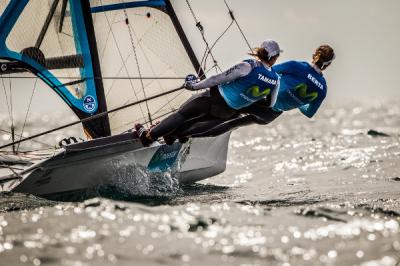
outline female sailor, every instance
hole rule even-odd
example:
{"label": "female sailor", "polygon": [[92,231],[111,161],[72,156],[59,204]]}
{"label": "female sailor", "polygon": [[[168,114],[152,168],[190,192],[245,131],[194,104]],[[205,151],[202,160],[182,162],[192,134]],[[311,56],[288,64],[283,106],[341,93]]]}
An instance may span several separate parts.
{"label": "female sailor", "polygon": [[199,82],[192,80],[185,82],[185,88],[189,90],[197,90],[209,88],[206,92],[202,93],[195,97],[190,99],[180,107],[178,111],[171,115],[149,130],[147,130],[140,124],[136,124],[135,128],[143,145],[147,146],[160,137],[164,137],[165,142],[168,144],[174,143],[176,137],[180,133],[176,130],[200,121],[212,121],[214,126],[236,117],[242,109],[250,106],[256,102],[269,96],[270,101],[269,106],[273,106],[276,100],[279,83],[279,76],[272,68],[279,56],[281,51],[277,42],[270,40],[266,40],[251,54],[255,59],[246,60],[236,65],[224,72]]}
{"label": "female sailor", "polygon": [[335,58],[334,50],[328,45],[322,45],[318,47],[313,55],[311,64],[306,62],[290,61],[274,66],[273,69],[281,76],[279,92],[275,103],[272,108],[263,100],[240,110],[244,116],[231,119],[217,125],[209,121],[203,121],[199,123],[191,125],[191,127],[180,130],[180,136],[192,136],[196,137],[216,136],[239,127],[255,123],[260,124],[268,124],[277,118],[283,111],[287,111],[298,108],[306,116],[310,118],[316,113],[327,94],[327,84],[322,72],[330,65]]}

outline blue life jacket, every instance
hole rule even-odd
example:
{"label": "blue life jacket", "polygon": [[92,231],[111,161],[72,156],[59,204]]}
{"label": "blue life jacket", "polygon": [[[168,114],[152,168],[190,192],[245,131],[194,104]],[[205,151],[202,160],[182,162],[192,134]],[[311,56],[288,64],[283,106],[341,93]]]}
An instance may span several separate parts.
{"label": "blue life jacket", "polygon": [[276,65],[272,68],[281,76],[277,100],[273,108],[276,111],[287,111],[292,109],[299,108],[302,113],[311,118],[316,112],[327,94],[327,86],[326,81],[321,73],[317,72],[308,62],[289,61],[284,63]]}
{"label": "blue life jacket", "polygon": [[252,68],[251,72],[247,75],[231,82],[219,85],[219,91],[222,96],[230,107],[237,110],[248,106],[261,99],[266,97],[270,94],[277,89],[279,82],[279,77],[277,73],[271,69],[267,69],[262,63],[256,60],[245,60],[245,62],[249,63]]}

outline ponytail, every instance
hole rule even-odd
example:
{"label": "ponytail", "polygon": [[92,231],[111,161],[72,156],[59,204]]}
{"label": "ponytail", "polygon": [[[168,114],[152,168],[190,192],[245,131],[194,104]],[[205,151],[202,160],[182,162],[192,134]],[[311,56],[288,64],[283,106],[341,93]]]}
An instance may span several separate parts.
{"label": "ponytail", "polygon": [[335,54],[333,48],[332,48],[328,45],[320,45],[316,50],[313,56],[314,64],[319,68],[322,70],[326,69],[329,65],[335,58]]}
{"label": "ponytail", "polygon": [[270,63],[268,62],[270,62],[275,59],[275,58],[279,56],[279,54],[274,56],[269,56],[268,52],[263,48],[255,48],[255,52],[252,52],[248,54],[257,58],[262,61]]}

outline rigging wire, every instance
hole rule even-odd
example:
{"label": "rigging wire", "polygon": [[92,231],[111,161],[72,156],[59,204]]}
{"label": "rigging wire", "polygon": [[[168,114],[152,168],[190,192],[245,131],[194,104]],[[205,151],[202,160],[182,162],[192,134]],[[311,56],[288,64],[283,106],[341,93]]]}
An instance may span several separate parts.
{"label": "rigging wire", "polygon": [[10,112],[10,108],[8,98],[8,93],[7,95],[5,83],[3,77],[1,77],[2,81],[3,90],[5,97],[7,106],[7,110],[9,115],[10,122],[12,117],[12,116]]}
{"label": "rigging wire", "polygon": [[[53,145],[51,145],[47,143],[42,142],[37,140],[33,140],[31,141],[39,144],[45,145],[49,147],[54,148]],[[11,134],[12,132],[5,130],[0,128],[0,131],[4,133]],[[22,137],[22,135],[16,134],[17,137]]]}
{"label": "rigging wire", "polygon": [[226,28],[218,37],[211,46],[210,48],[206,49],[201,60],[202,63],[204,59],[204,68],[206,71],[207,74],[211,69],[215,68],[218,73],[218,69],[221,73],[222,71],[220,67],[219,67],[217,62],[214,62],[214,65],[208,70],[206,70],[206,65],[207,58],[210,53],[212,50],[221,39],[228,31],[231,27],[233,25],[234,21],[232,20],[228,26]]}
{"label": "rigging wire", "polygon": [[[100,63],[103,64],[103,61],[105,56],[106,48],[107,48],[109,39],[111,35],[111,31],[112,29],[110,26],[107,33],[106,42],[105,40],[105,45],[104,45],[100,54],[101,55],[100,58]],[[113,21],[115,21],[115,18],[118,14],[119,13],[115,12],[113,17],[112,19],[113,23],[112,24],[118,23]],[[94,16],[94,20],[97,17],[95,12]]]}
{"label": "rigging wire", "polygon": [[[123,57],[121,51],[114,33],[112,29],[112,26],[106,13],[105,14],[105,15],[107,22],[109,28],[111,28],[111,34],[112,36],[121,60],[127,74],[129,74],[129,72]],[[136,93],[136,91],[132,82],[132,80],[129,80],[132,90],[137,100],[139,99],[139,98]],[[145,116],[145,115],[142,109],[141,105],[139,105],[139,108],[143,116],[144,118]],[[102,4],[102,1],[101,2]]]}
{"label": "rigging wire", "polygon": [[[189,0],[186,0],[186,3],[192,15],[195,22],[196,27],[198,28],[201,34],[203,40],[206,46],[206,49],[211,57],[213,61],[214,65],[216,65],[222,73],[222,70],[219,68],[218,63],[213,54],[210,48],[210,46],[205,36],[204,28],[200,21],[198,20],[190,3]],[[202,59],[200,65],[201,65],[204,63],[204,66],[206,66],[206,61],[207,57],[206,57]],[[200,71],[198,68],[197,75],[199,75]],[[203,59],[205,59],[205,60],[203,63]]]}
{"label": "rigging wire", "polygon": [[232,19],[235,23],[242,36],[251,52],[254,53],[253,49],[250,44],[244,32],[236,19],[232,10],[229,5],[228,6],[227,0],[224,0],[224,2],[227,8]]}
{"label": "rigging wire", "polygon": [[234,21],[232,20],[228,26],[226,28],[218,37],[214,42],[210,48],[210,50],[212,50],[220,40],[228,31],[231,27],[233,25]]}
{"label": "rigging wire", "polygon": [[[142,47],[142,43],[144,39],[144,37],[150,30],[150,29],[143,33],[141,37],[138,36],[135,31],[131,24],[129,24],[130,28],[131,29],[134,36],[138,41],[137,42],[137,47],[141,48],[141,52],[142,52],[144,57],[147,62],[148,66],[150,69],[153,75],[155,76],[157,75],[155,70],[145,50],[146,49]],[[163,91],[165,91],[163,84],[159,81],[161,80],[157,78],[158,79],[154,79],[149,83],[147,85],[144,89],[149,86],[155,81],[156,81],[158,85],[162,90]],[[146,121],[145,124],[150,123],[150,126],[152,123],[149,118],[149,121]],[[157,19],[154,24],[161,24]],[[167,102],[168,104],[171,100],[167,98]],[[123,104],[126,104],[130,101],[128,101]],[[171,109],[175,109],[171,106],[170,107]],[[140,17],[140,14],[133,14],[135,15],[139,15]],[[144,16],[148,17],[147,15]],[[142,77],[141,82],[143,79]],[[184,80],[184,78],[181,79]]]}
{"label": "rigging wire", "polygon": [[[119,67],[119,69],[116,74],[117,76],[120,75],[120,74],[124,68],[124,64],[126,64],[127,63],[129,59],[132,54],[133,53],[129,53],[126,58],[126,59],[123,60],[123,64]],[[106,97],[108,98],[110,93],[111,93],[114,88],[115,82],[116,84],[117,79],[113,79],[109,87],[109,88],[106,93]],[[140,77],[136,78],[139,79],[139,78]]]}
{"label": "rigging wire", "polygon": [[206,48],[201,60],[201,64],[207,73],[207,67],[206,67],[208,56],[211,56],[212,60],[213,60],[214,64],[210,69],[214,68],[222,72],[221,68],[220,68],[216,59],[212,52],[213,49],[220,40],[226,34],[233,24],[235,24],[240,32],[248,47],[253,53],[253,49],[250,44],[242,28],[238,22],[232,10],[226,0],[224,2],[228,10],[228,14],[230,15],[231,21],[225,29],[217,38],[211,46],[209,44],[205,36],[204,29],[203,25],[201,23],[198,19],[189,1],[190,0],[186,0],[186,3],[195,22],[196,26],[199,30],[204,41],[206,46]]}
{"label": "rigging wire", "polygon": [[[249,48],[252,49],[243,31],[235,17],[234,18],[233,12],[230,8],[226,0],[224,2],[229,11],[229,13],[232,19],[231,23],[227,27],[220,35],[211,46],[209,44],[205,36],[204,29],[200,22],[197,18],[188,0],[185,0],[190,10],[198,28],[206,45],[206,50],[202,60],[202,63],[204,59],[204,66],[206,63],[208,56],[212,56],[211,57],[214,63],[213,68],[217,68],[221,71],[219,67],[218,63],[213,54],[212,50],[220,40],[228,31],[234,22],[241,33]],[[112,79],[140,79],[140,80],[145,98],[147,98],[144,88],[143,80],[146,77],[142,77],[135,46],[134,43],[133,37],[129,23],[128,16],[125,9],[124,12],[126,19],[126,23],[128,27],[131,42],[136,61],[137,66],[139,74],[139,77],[117,77]],[[152,124],[152,120],[149,109],[147,101],[145,101],[148,113],[149,119],[150,124]],[[110,30],[115,42],[117,43],[108,19],[107,15],[106,15]],[[10,97],[12,97],[11,94],[11,79],[10,82]],[[128,74],[126,65],[123,60],[123,63]],[[11,106],[8,112],[12,111],[12,101]],[[117,44],[117,47],[122,59],[121,53]],[[155,79],[169,79],[167,78],[152,78]],[[24,126],[25,128],[26,116],[25,118]],[[32,100],[33,93],[30,99]],[[99,78],[98,76],[93,78]],[[102,79],[108,79],[106,77]],[[132,89],[133,85],[131,81]],[[7,99],[7,105],[8,103],[8,97]],[[135,89],[134,91],[136,96]],[[36,81],[35,84],[36,87]]]}
{"label": "rigging wire", "polygon": [[[137,119],[124,123],[121,125],[112,129],[114,131],[126,126],[129,125],[139,122],[140,122],[140,119]],[[163,114],[158,115],[160,116],[153,117],[153,121],[154,121],[163,117],[176,111],[177,110],[170,106],[171,110]],[[153,116],[160,112],[162,109],[168,105],[170,105],[170,102],[167,102],[156,110],[153,114]],[[174,96],[174,99],[176,99],[186,91],[183,90],[178,93],[178,94]],[[150,121],[144,121],[145,124],[149,122]],[[124,132],[127,132],[131,129],[128,130]]]}
{"label": "rigging wire", "polygon": [[[9,81],[9,85],[10,83],[9,90],[9,95],[7,94],[7,90],[5,82],[3,77],[1,77],[2,81],[3,89],[4,92],[7,105],[8,115],[9,113],[9,119],[11,123],[11,133],[12,141],[13,143],[15,139],[14,124],[13,112],[12,99],[11,80],[10,78]],[[15,154],[15,148],[13,144],[13,151]],[[10,74],[9,76],[11,76]]]}
{"label": "rigging wire", "polygon": [[[125,22],[128,28],[128,30],[132,47],[139,76],[140,77],[142,77],[141,70],[139,63],[135,45],[134,42],[132,30],[130,25],[128,15],[126,9],[123,10],[125,17]],[[147,100],[145,103],[145,104],[148,114],[150,125],[152,125],[152,120],[149,107],[148,104]],[[143,81],[143,79],[140,79],[140,81],[144,97],[145,98],[147,98],[145,89]]]}
{"label": "rigging wire", "polygon": [[[14,124],[13,107],[13,102],[12,95],[13,97],[12,90],[12,83],[10,78],[9,80],[9,90],[10,102],[11,118],[11,123],[12,123],[11,127],[13,134],[13,138],[14,136]],[[10,73],[9,78],[11,75]]]}
{"label": "rigging wire", "polygon": [[[30,111],[30,106],[31,108],[32,101],[36,88],[38,80],[39,79],[36,79],[34,85],[32,93],[30,99],[29,103],[25,117],[19,140],[21,140],[23,136],[25,127],[26,125],[28,115]],[[18,143],[16,151],[18,153],[20,145],[20,143]]]}
{"label": "rigging wire", "polygon": [[[154,117],[154,120],[156,120],[166,116],[176,111],[177,110],[171,110],[166,113],[162,114],[161,114],[158,116]],[[116,128],[112,129],[115,130],[119,129],[130,124],[132,124],[136,122],[137,122],[141,121],[137,119],[138,120],[130,121],[129,123],[125,123]],[[127,130],[126,130],[120,133],[121,134],[126,133],[131,131],[133,129],[129,129]],[[145,123],[147,123],[146,121]],[[157,126],[157,123],[156,124]]]}
{"label": "rigging wire", "polygon": [[151,96],[145,99],[142,99],[132,103],[128,104],[103,112],[94,115],[86,118],[57,127],[37,134],[31,136],[18,141],[16,141],[0,146],[0,150],[1,149],[20,143],[24,142],[28,140],[60,130],[74,125],[97,119],[106,115],[110,113],[113,113],[132,106],[141,104],[142,103],[146,101],[152,100],[175,92],[184,89],[183,85],[179,87],[166,92]]}
{"label": "rigging wire", "polygon": [[[186,78],[184,77],[128,77],[120,77],[116,76],[118,77],[88,77],[84,78],[87,80],[89,79],[93,79],[116,80],[130,80],[128,79],[135,80],[141,79],[146,80],[183,80]],[[36,76],[12,76],[8,78],[11,79],[35,79],[38,77]],[[54,76],[54,78],[59,79],[67,79],[78,80],[83,78],[81,77],[71,77],[73,76],[66,77],[58,76],[60,77]],[[49,77],[50,81],[53,78]],[[0,76],[2,76],[1,73]]]}

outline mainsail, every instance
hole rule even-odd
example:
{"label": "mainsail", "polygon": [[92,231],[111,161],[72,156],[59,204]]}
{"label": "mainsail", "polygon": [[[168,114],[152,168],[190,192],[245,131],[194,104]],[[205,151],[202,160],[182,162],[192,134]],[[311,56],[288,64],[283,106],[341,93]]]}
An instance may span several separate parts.
{"label": "mainsail", "polygon": [[[112,79],[104,79],[104,86],[107,105],[109,109],[153,96],[181,86],[183,78],[189,73],[197,72],[199,66],[177,21],[171,5],[168,1],[135,1],[97,0],[91,2],[95,32],[99,54],[101,69],[104,77],[116,77]],[[110,125],[113,133],[120,133],[132,127],[135,122],[152,123],[173,111],[191,95],[186,90],[176,92],[110,115]]]}
{"label": "mainsail", "polygon": [[[167,92],[180,86],[185,75],[202,71],[177,19],[169,0],[128,1],[116,0],[94,0],[90,1],[68,0],[9,0],[0,2],[0,75],[31,72],[40,78],[63,99],[79,118],[86,118],[109,109],[145,99],[161,92]],[[155,99],[116,113],[84,123],[84,129],[93,138],[124,132],[138,122],[151,124],[173,111],[191,95],[187,91],[182,90],[160,98]]]}
{"label": "mainsail", "polygon": [[[148,127],[175,110],[192,95],[181,86],[187,73],[195,73],[204,78],[204,74],[188,41],[169,0],[126,1],[120,0],[10,0],[0,2],[0,92],[6,96],[0,99],[0,110],[4,110],[2,103],[6,105],[10,120],[11,143],[7,134],[1,138],[9,143],[0,145],[2,152],[5,175],[0,172],[1,189],[48,196],[74,192],[92,191],[105,186],[126,185],[120,174],[135,179],[137,171],[146,173],[146,178],[151,178],[146,171],[164,171],[172,167],[177,169],[176,174],[180,182],[194,182],[220,173],[225,170],[229,137],[229,133],[213,138],[197,138],[184,144],[176,143],[169,145],[158,143],[146,148],[128,132],[137,122],[146,123]],[[38,96],[40,105],[50,105],[44,91],[53,93],[57,100],[69,107],[81,119],[73,121],[58,121],[62,125],[42,120],[50,129],[40,129],[41,124],[30,124],[30,128],[39,128],[40,133],[29,134],[24,131],[33,97]],[[58,146],[45,149],[31,145],[19,153],[19,144],[29,141],[43,142],[41,137],[82,123],[86,133],[94,139],[72,144],[77,138],[63,138],[74,134],[58,135],[55,139],[61,140]],[[14,123],[13,116],[15,92],[27,89],[28,95],[28,108],[23,123]],[[20,82],[28,84],[23,79],[33,80],[32,89],[14,83]],[[212,49],[208,45],[201,62],[205,63]],[[15,156],[2,149],[13,146]]]}

